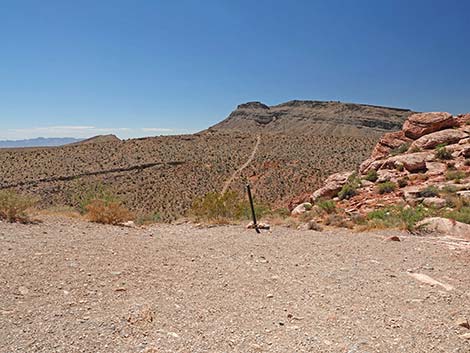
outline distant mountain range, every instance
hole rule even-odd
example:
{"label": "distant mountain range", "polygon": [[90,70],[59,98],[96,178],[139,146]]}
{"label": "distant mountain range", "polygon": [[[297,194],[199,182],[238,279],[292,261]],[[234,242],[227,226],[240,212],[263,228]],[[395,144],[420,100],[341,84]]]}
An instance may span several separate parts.
{"label": "distant mountain range", "polygon": [[82,141],[83,139],[72,138],[68,137],[62,138],[47,138],[39,137],[39,138],[19,140],[6,140],[0,141],[0,148],[10,148],[33,147],[43,147],[56,146],[60,146],[72,143],[76,143]]}

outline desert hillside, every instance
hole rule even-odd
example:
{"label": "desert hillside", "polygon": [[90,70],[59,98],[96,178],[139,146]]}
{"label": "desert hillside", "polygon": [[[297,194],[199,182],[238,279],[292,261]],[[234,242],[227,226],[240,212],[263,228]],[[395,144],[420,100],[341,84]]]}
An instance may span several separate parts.
{"label": "desert hillside", "polygon": [[[171,220],[185,214],[195,198],[212,191],[220,192],[224,186],[243,194],[243,185],[247,180],[252,184],[257,200],[274,207],[286,207],[293,197],[319,187],[322,181],[332,173],[356,168],[369,154],[383,132],[397,130],[410,111],[406,110],[350,104],[294,101],[269,108],[259,108],[276,112],[277,120],[263,125],[250,118],[242,119],[241,112],[258,110],[257,104],[250,103],[239,106],[227,119],[210,129],[193,135],[165,136],[122,141],[113,136],[102,137],[63,147],[0,151],[0,189],[13,189],[38,196],[42,205],[47,207],[61,205],[77,206],[77,200],[93,186],[100,184],[113,189],[132,210],[143,213],[158,213],[162,220]],[[331,121],[335,121],[335,129],[326,127]],[[318,123],[325,127],[317,128]],[[245,164],[245,169],[238,171]]]}

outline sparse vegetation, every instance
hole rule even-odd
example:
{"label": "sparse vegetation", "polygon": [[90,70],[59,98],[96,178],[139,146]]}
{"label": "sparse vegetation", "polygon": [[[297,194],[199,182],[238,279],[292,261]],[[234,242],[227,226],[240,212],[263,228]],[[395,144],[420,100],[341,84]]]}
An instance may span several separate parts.
{"label": "sparse vegetation", "polygon": [[372,169],[367,174],[365,178],[365,180],[372,182],[376,182],[378,178],[378,174],[376,170]]}
{"label": "sparse vegetation", "polygon": [[396,189],[397,185],[394,183],[390,181],[386,181],[386,182],[379,183],[377,186],[377,191],[378,189],[379,194],[391,193],[392,192]]}
{"label": "sparse vegetation", "polygon": [[452,159],[452,155],[450,151],[444,146],[446,145],[437,145],[436,148],[435,152],[436,158],[443,160],[448,160]]}
{"label": "sparse vegetation", "polygon": [[336,210],[336,205],[334,201],[332,200],[318,200],[316,204],[319,208],[328,214],[334,213]]}
{"label": "sparse vegetation", "polygon": [[356,190],[360,187],[361,183],[359,178],[358,178],[357,174],[352,174],[348,179],[347,183],[344,185],[338,194],[338,198],[341,200],[348,199],[356,195]]}
{"label": "sparse vegetation", "polygon": [[110,201],[99,199],[94,199],[85,207],[87,212],[86,217],[92,222],[100,223],[105,224],[118,225],[130,220],[134,218],[133,214],[119,202],[115,201]]}
{"label": "sparse vegetation", "polygon": [[419,197],[427,198],[430,197],[438,197],[440,194],[438,188],[435,186],[432,185],[428,186],[419,192]]}
{"label": "sparse vegetation", "polygon": [[[209,192],[221,192],[224,183],[236,169],[246,162],[256,142],[256,135],[246,132],[213,130],[210,134],[203,133],[189,136],[165,136],[114,142],[105,142],[98,145],[89,144],[46,149],[0,150],[0,187],[18,183],[34,183],[16,187],[19,192],[27,190],[39,179],[52,181],[43,181],[34,186],[34,191],[40,198],[40,206],[46,208],[57,204],[73,206],[86,213],[84,206],[94,198],[105,198],[92,191],[92,197],[84,197],[91,185],[100,184],[117,196],[130,209],[143,214],[158,212],[163,222],[171,221],[187,214],[195,199]],[[253,176],[259,176],[252,182],[255,187],[254,196],[258,201],[270,206],[278,206],[284,204],[286,200],[299,194],[299,190],[311,191],[317,189],[325,178],[336,171],[353,169],[368,156],[380,135],[374,133],[356,137],[348,136],[314,135],[321,149],[311,148],[312,133],[298,134],[271,134],[266,131],[253,161],[231,185],[231,189],[243,195],[244,182]],[[159,166],[125,171],[129,168],[156,162],[163,162]],[[57,176],[66,179],[53,181]],[[123,169],[119,172],[110,172]]]}
{"label": "sparse vegetation", "polygon": [[390,151],[390,155],[392,155],[392,156],[405,153],[409,149],[410,145],[409,143],[405,143],[399,146],[400,147],[395,148]]}
{"label": "sparse vegetation", "polygon": [[[207,193],[204,197],[195,200],[189,214],[200,221],[206,221],[221,224],[227,223],[238,220],[251,218],[251,210],[248,202],[242,198],[236,193],[232,191],[229,191],[223,194],[214,192]],[[269,213],[269,210],[266,206],[255,204],[255,211],[258,218]]]}
{"label": "sparse vegetation", "polygon": [[446,173],[446,179],[448,180],[452,180],[458,183],[460,183],[462,179],[463,179],[466,177],[466,173],[464,171],[456,170],[451,170]]}
{"label": "sparse vegetation", "polygon": [[430,215],[430,211],[420,204],[416,207],[402,206],[392,206],[386,207],[372,211],[367,215],[368,225],[371,228],[397,228],[411,231],[415,230],[416,224],[425,218]]}
{"label": "sparse vegetation", "polygon": [[402,188],[408,185],[409,182],[409,178],[406,176],[401,178],[397,181],[399,187]]}
{"label": "sparse vegetation", "polygon": [[36,204],[36,200],[28,196],[22,195],[14,191],[0,191],[0,220],[5,220],[9,222],[15,222],[26,223],[30,221],[27,213],[28,209],[32,208]]}
{"label": "sparse vegetation", "polygon": [[455,209],[444,214],[445,217],[452,219],[456,221],[468,224],[470,224],[470,207],[468,204],[467,206],[463,206],[458,209]]}

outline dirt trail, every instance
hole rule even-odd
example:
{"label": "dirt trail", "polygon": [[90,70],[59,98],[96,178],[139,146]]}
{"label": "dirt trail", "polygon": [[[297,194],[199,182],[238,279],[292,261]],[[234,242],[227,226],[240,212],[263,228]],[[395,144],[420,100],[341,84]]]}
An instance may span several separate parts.
{"label": "dirt trail", "polygon": [[221,193],[223,194],[227,191],[231,184],[240,173],[247,167],[248,167],[253,160],[258,150],[259,145],[261,140],[261,135],[259,135],[258,134],[256,143],[252,152],[250,156],[246,162],[238,169],[237,169],[225,183]]}
{"label": "dirt trail", "polygon": [[[277,227],[272,232],[259,234],[240,226],[200,228],[190,224],[176,225],[158,225],[141,229],[97,225],[73,219],[42,216],[45,222],[37,225],[0,224],[0,352],[105,352],[122,353],[193,352],[309,352],[404,353],[439,352],[468,353],[470,349],[469,329],[459,326],[462,318],[470,319],[470,252],[449,249],[446,245],[427,242],[425,237],[410,236],[396,231],[383,231],[366,234],[340,230],[323,232],[301,231]],[[399,235],[401,242],[383,241],[389,235]]]}

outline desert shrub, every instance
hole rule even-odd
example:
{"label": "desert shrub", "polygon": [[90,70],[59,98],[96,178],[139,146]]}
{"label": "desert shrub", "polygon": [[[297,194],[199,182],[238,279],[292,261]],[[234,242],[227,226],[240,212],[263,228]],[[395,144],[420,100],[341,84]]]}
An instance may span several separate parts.
{"label": "desert shrub", "polygon": [[9,222],[18,222],[25,223],[29,222],[29,218],[27,214],[27,210],[31,208],[35,205],[36,201],[35,199],[28,196],[22,195],[14,191],[0,191],[0,218]]}
{"label": "desert shrub", "polygon": [[404,171],[404,164],[402,163],[397,163],[395,166],[395,168],[399,171]]}
{"label": "desert shrub", "polygon": [[431,197],[435,197],[439,196],[439,191],[437,187],[432,185],[428,186],[424,189],[418,192],[419,197],[425,197],[423,198]]}
{"label": "desert shrub", "polygon": [[448,160],[452,159],[452,155],[450,151],[444,146],[446,145],[438,145],[435,150],[435,154],[436,158],[443,160]]}
{"label": "desert shrub", "polygon": [[365,180],[372,182],[376,182],[378,178],[378,174],[377,171],[372,169],[367,174],[365,178]]}
{"label": "desert shrub", "polygon": [[324,224],[334,227],[347,228],[351,229],[354,225],[351,220],[347,219],[344,215],[335,213],[333,214],[329,214],[326,218],[324,222],[326,223]]}
{"label": "desert shrub", "polygon": [[73,205],[75,205],[80,213],[83,214],[87,213],[87,206],[94,200],[102,200],[108,203],[113,202],[119,202],[119,200],[115,194],[107,187],[100,183],[81,185],[76,187],[71,195],[71,200]]}
{"label": "desert shrub", "polygon": [[470,166],[470,159],[466,159],[464,162],[465,167],[466,166]]}
{"label": "desert shrub", "polygon": [[348,199],[356,195],[357,191],[361,184],[360,180],[357,176],[356,174],[352,174],[348,179],[348,181],[344,184],[342,188],[338,194],[339,199],[341,200]]}
{"label": "desert shrub", "polygon": [[405,153],[409,148],[410,144],[409,143],[405,143],[399,146],[400,147],[395,148],[390,151],[390,155],[392,155],[392,156]]}
{"label": "desert shrub", "polygon": [[398,180],[397,182],[399,187],[402,188],[408,185],[409,179],[408,177],[404,177],[399,179]]}
{"label": "desert shrub", "polygon": [[453,171],[448,171],[446,174],[446,179],[449,180],[453,180],[457,182],[459,182],[464,178],[466,177],[466,173],[463,171],[455,170],[451,170]]}
{"label": "desert shrub", "polygon": [[395,190],[397,185],[394,183],[390,181],[385,181],[387,182],[379,183],[378,186],[378,190],[379,194],[389,193],[394,191]]}
{"label": "desert shrub", "polygon": [[336,205],[334,201],[332,200],[318,200],[316,204],[319,208],[329,214],[334,213],[336,210]]}
{"label": "desert shrub", "polygon": [[89,220],[97,223],[117,225],[130,220],[134,218],[131,212],[126,208],[119,202],[115,201],[110,201],[99,199],[95,199],[85,206],[87,212],[86,215]]}
{"label": "desert shrub", "polygon": [[370,212],[367,216],[368,223],[371,228],[396,228],[405,229],[412,232],[415,228],[417,223],[426,217],[430,215],[430,211],[420,204],[416,207],[389,206]]}
{"label": "desert shrub", "polygon": [[159,223],[163,221],[162,216],[160,212],[154,212],[150,213],[141,215],[136,219],[136,223],[140,225],[148,224]]}
{"label": "desert shrub", "polygon": [[[243,199],[236,193],[232,191],[229,191],[223,194],[215,192],[207,193],[204,197],[196,199],[193,203],[189,214],[200,220],[218,223],[227,223],[234,220],[249,219],[251,218],[251,209],[248,201]],[[260,218],[269,213],[269,209],[267,206],[255,203],[255,212],[258,218]]]}
{"label": "desert shrub", "polygon": [[459,209],[456,209],[448,212],[444,214],[445,217],[460,222],[468,224],[470,224],[470,206],[464,206]]}
{"label": "desert shrub", "polygon": [[457,192],[458,190],[456,186],[452,185],[445,185],[442,189],[442,191],[448,194],[453,194]]}

